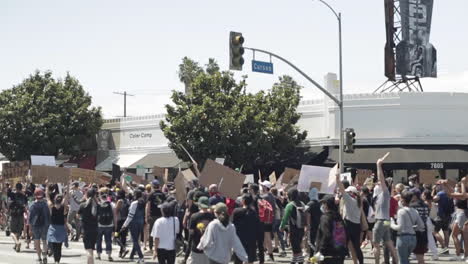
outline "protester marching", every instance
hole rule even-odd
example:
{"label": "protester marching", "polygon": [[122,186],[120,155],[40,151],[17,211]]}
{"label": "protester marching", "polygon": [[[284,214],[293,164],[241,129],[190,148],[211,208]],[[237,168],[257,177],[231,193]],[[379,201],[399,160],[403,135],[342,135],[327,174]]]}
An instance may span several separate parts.
{"label": "protester marching", "polygon": [[[70,242],[82,241],[88,264],[96,260],[112,262],[117,258],[143,263],[151,258],[161,264],[188,263],[194,264],[259,263],[275,263],[275,258],[289,257],[291,264],[315,263],[336,264],[349,260],[356,264],[364,264],[363,250],[372,251],[374,263],[409,263],[414,259],[419,264],[423,264],[428,255],[435,261],[443,254],[454,254],[452,260],[468,262],[467,177],[458,182],[442,179],[434,180],[433,184],[422,183],[418,176],[409,177],[409,185],[393,182],[392,178],[386,178],[383,167],[387,154],[376,161],[376,173],[358,173],[352,177],[343,177],[338,168],[303,166],[300,170],[286,169],[280,177],[258,178],[258,185],[253,178],[209,160],[200,173],[195,162],[194,173],[190,170],[180,171],[173,181],[156,177],[147,186],[139,184],[124,176],[114,181],[86,182],[69,178],[64,184],[47,177],[41,185],[30,178],[13,184],[4,179],[2,213],[7,219],[6,233],[14,242],[13,250],[20,254],[23,242],[28,249],[32,239],[38,263],[61,263],[63,246],[68,247]],[[117,253],[112,250],[115,244],[119,249]],[[453,242],[454,248],[450,253],[449,246]]]}

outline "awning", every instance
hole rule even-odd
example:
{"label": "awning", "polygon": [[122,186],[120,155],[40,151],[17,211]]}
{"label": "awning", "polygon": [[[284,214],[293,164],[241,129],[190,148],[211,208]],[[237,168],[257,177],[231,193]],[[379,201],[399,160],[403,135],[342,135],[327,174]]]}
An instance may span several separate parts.
{"label": "awning", "polygon": [[184,169],[189,167],[190,163],[184,162],[177,157],[175,153],[171,152],[172,153],[157,153],[147,154],[146,156],[130,165],[130,168],[135,168],[139,165],[144,167],[145,168],[152,168],[156,166],[163,168],[178,168],[179,166]]}
{"label": "awning", "polygon": [[141,159],[146,155],[144,154],[121,154],[113,158],[112,156],[107,158],[96,166],[96,170],[101,171],[112,171],[112,164],[116,164],[120,166],[122,168],[134,168],[130,165]]}
{"label": "awning", "polygon": [[[390,151],[390,155],[385,161],[385,167],[393,168],[422,169],[447,169],[451,168],[455,169],[468,168],[468,149],[464,146],[457,147],[453,146],[433,146],[427,147],[416,146],[412,147],[387,147],[357,148],[353,154],[345,153],[344,158],[344,163],[349,166],[354,167],[375,167],[375,164],[378,158]],[[336,163],[338,160],[339,151],[333,147],[330,151],[329,158],[327,163]]]}

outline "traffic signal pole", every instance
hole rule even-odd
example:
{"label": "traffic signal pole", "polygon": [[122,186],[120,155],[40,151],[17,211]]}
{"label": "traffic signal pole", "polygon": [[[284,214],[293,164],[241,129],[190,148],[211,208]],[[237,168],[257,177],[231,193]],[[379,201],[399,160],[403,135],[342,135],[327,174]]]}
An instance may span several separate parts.
{"label": "traffic signal pole", "polygon": [[284,58],[278,55],[268,51],[254,48],[244,47],[244,49],[267,54],[282,61],[290,66],[294,69],[315,86],[320,90],[338,105],[339,109],[340,118],[339,135],[339,163],[340,171],[344,173],[343,159],[344,153],[343,138],[344,140],[343,119],[343,96],[342,83],[341,78],[342,80],[341,49],[341,25],[340,28],[340,98],[338,99],[323,87],[315,81],[309,76],[292,63]]}

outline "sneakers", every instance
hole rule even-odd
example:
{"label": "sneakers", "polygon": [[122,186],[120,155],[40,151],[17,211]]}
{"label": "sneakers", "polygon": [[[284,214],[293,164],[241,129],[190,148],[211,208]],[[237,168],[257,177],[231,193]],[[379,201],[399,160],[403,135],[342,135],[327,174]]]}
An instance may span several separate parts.
{"label": "sneakers", "polygon": [[111,262],[113,262],[113,258],[109,255],[108,257],[108,261]]}
{"label": "sneakers", "polygon": [[437,256],[433,256],[435,255],[431,256],[431,259],[434,261],[439,260],[439,257]]}
{"label": "sneakers", "polygon": [[273,254],[269,254],[269,260],[273,262],[275,262]]}
{"label": "sneakers", "polygon": [[456,256],[449,259],[451,261],[463,261],[464,259],[464,258],[460,256]]}
{"label": "sneakers", "polygon": [[273,251],[273,253],[279,253],[279,249],[278,248],[274,248]]}
{"label": "sneakers", "polygon": [[142,264],[144,263],[144,259],[140,259],[135,263]]}
{"label": "sneakers", "polygon": [[449,254],[449,249],[448,248],[444,248],[440,250],[439,255],[444,254],[445,255]]}
{"label": "sneakers", "polygon": [[129,252],[129,250],[126,250],[121,254],[120,258],[124,259]]}
{"label": "sneakers", "polygon": [[287,256],[287,253],[284,251],[283,251],[279,254],[280,255],[278,256],[283,258]]}

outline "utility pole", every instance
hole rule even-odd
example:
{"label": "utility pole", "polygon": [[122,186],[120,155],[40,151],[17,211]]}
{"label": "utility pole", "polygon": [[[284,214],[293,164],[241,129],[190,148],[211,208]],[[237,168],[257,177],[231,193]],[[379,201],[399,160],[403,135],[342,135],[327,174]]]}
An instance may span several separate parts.
{"label": "utility pole", "polygon": [[126,110],[126,102],[127,96],[135,96],[132,94],[128,94],[125,90],[122,94],[122,92],[114,92],[114,94],[121,95],[124,97],[124,114],[123,116],[124,118],[127,117]]}

